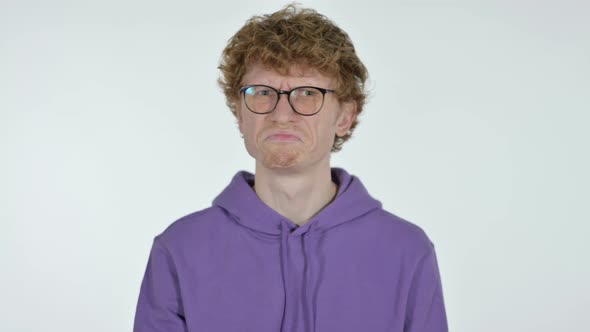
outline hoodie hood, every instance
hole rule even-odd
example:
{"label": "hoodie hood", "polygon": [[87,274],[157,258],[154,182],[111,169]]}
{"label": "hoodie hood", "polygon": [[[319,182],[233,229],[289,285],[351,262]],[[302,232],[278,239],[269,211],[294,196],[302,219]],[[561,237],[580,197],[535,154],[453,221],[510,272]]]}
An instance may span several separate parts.
{"label": "hoodie hood", "polygon": [[[360,180],[340,168],[331,168],[332,181],[338,185],[338,191],[335,199],[305,224],[299,226],[292,221],[279,214],[259,199],[252,187],[255,180],[254,174],[244,171],[238,172],[220,195],[213,201],[213,205],[225,210],[241,225],[255,231],[277,236],[280,240],[280,260],[284,294],[284,306],[280,332],[302,330],[307,332],[315,331],[315,314],[312,301],[314,285],[318,283],[319,260],[317,256],[318,242],[310,239],[307,234],[314,236],[326,232],[335,227],[356,219],[376,209],[381,209],[381,203],[370,196]],[[301,261],[302,257],[304,262],[303,275],[298,276],[299,270],[294,267],[295,262]],[[302,247],[292,248],[293,244],[288,240],[293,237],[299,237],[301,241],[292,241],[297,245]],[[302,312],[301,316],[297,315],[298,310]]]}
{"label": "hoodie hood", "polygon": [[227,187],[213,200],[213,205],[220,207],[230,213],[240,225],[256,231],[272,235],[280,235],[283,222],[291,230],[296,229],[293,234],[303,234],[309,231],[314,232],[325,232],[331,228],[352,220],[381,207],[381,202],[371,197],[359,179],[340,168],[331,168],[332,179],[338,186],[338,191],[333,201],[325,207],[309,221],[303,225],[299,226],[278,213],[263,202],[256,194],[252,187],[256,176],[246,171],[238,172]]}

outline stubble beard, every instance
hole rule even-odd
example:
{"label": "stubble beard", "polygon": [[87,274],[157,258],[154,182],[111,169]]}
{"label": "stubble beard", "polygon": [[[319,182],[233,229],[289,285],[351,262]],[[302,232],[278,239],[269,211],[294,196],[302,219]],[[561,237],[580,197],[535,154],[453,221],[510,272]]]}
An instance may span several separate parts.
{"label": "stubble beard", "polygon": [[304,154],[301,147],[292,146],[292,147],[287,144],[274,144],[270,146],[263,150],[264,155],[262,161],[265,166],[269,168],[289,168],[295,166],[299,164],[303,158]]}

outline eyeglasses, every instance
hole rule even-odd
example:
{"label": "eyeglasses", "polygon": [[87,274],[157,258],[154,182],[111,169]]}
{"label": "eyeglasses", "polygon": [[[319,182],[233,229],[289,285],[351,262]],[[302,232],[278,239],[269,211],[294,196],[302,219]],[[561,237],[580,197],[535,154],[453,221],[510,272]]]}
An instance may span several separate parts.
{"label": "eyeglasses", "polygon": [[275,110],[281,94],[286,94],[288,101],[294,112],[301,115],[306,116],[314,115],[320,111],[324,103],[325,93],[335,93],[335,90],[332,90],[309,86],[305,86],[297,87],[289,91],[283,90],[278,90],[272,87],[264,85],[250,85],[241,88],[240,92],[243,96],[246,107],[252,112],[258,114],[266,114]]}

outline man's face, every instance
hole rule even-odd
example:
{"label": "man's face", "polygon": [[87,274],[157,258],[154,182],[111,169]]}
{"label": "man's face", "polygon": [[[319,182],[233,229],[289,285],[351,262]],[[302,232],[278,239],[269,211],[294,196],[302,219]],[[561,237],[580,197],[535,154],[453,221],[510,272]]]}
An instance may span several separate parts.
{"label": "man's face", "polygon": [[[323,162],[329,163],[330,151],[333,144],[335,135],[344,136],[348,131],[356,114],[356,106],[354,102],[346,103],[340,103],[334,93],[326,93],[322,108],[317,114],[310,116],[305,116],[295,113],[288,102],[287,95],[280,95],[279,101],[274,111],[267,114],[254,114],[246,106],[241,95],[237,108],[239,127],[244,137],[245,145],[249,153],[256,161],[258,166],[275,169],[289,169],[302,171]],[[287,77],[260,65],[252,65],[242,79],[242,86],[258,84],[270,86],[279,90],[289,90],[301,86],[312,86],[327,89],[334,89],[335,80],[319,73],[315,70],[294,65]]]}

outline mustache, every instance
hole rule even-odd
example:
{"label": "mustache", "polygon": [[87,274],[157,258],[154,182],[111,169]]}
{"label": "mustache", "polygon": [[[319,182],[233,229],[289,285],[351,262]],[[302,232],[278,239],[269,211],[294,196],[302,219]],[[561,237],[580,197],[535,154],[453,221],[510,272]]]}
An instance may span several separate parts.
{"label": "mustache", "polygon": [[262,132],[263,131],[281,131],[279,130],[288,131],[301,132],[301,131],[298,126],[279,125],[274,125],[263,128]]}
{"label": "mustache", "polygon": [[307,136],[303,130],[300,127],[291,125],[272,125],[274,126],[269,126],[262,129],[257,136],[259,137],[257,138],[265,137],[269,135],[274,132],[283,131],[295,134],[301,138],[305,138]]}

